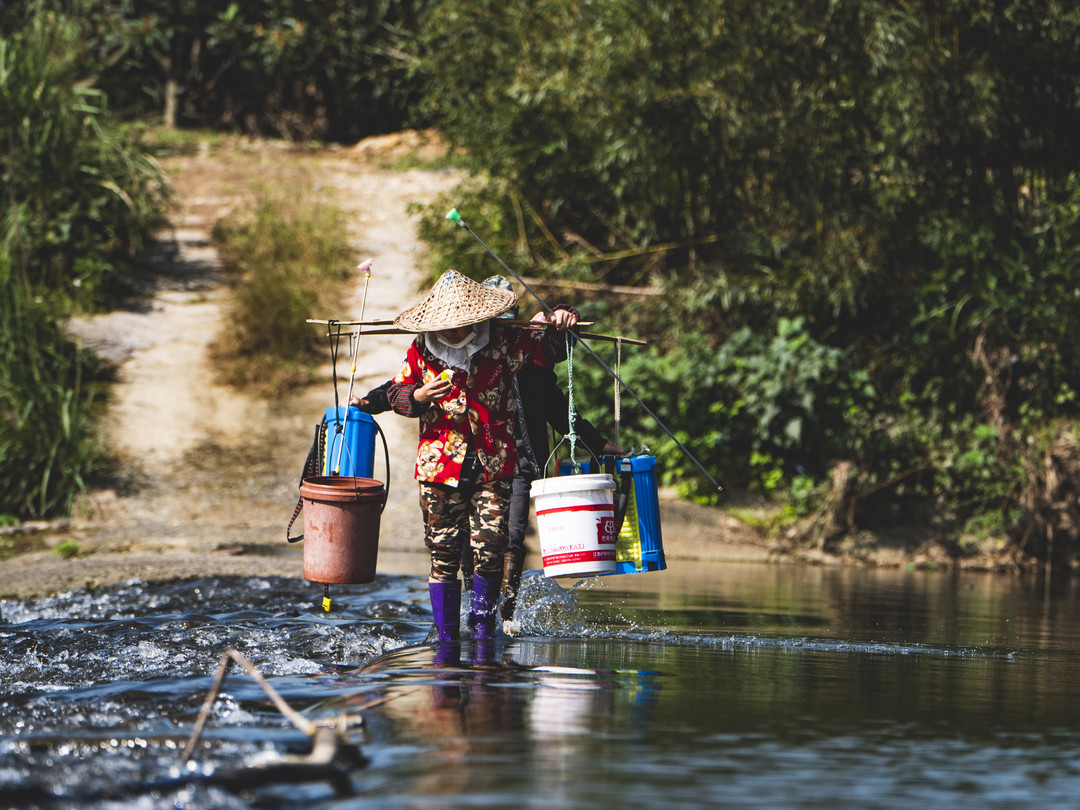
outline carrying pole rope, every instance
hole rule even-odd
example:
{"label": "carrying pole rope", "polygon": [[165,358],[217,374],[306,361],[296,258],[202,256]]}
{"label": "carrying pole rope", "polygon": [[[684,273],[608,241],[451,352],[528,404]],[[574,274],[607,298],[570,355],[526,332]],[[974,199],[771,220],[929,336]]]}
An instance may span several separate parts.
{"label": "carrying pole rope", "polygon": [[336,365],[340,339],[341,329],[336,320],[330,320],[327,325],[327,331],[330,347],[335,412],[339,406],[339,402]]}
{"label": "carrying pole rope", "polygon": [[[341,440],[338,444],[336,461],[333,467],[333,475],[340,475],[341,465],[341,456],[346,444],[344,437],[345,428],[348,421],[350,403],[352,398],[358,358],[360,333],[358,328],[356,332],[350,333],[350,350],[351,362],[350,379],[346,401],[346,409],[344,419],[336,423],[336,430],[341,436]],[[335,414],[340,413],[336,409]]]}
{"label": "carrying pole rope", "polygon": [[616,446],[621,447],[620,439],[621,419],[621,388],[619,380],[621,369],[621,358],[622,338],[616,338],[616,353],[614,383],[614,415],[615,431],[614,436]]}
{"label": "carrying pole rope", "polygon": [[[343,426],[337,417],[340,412],[340,404],[338,388],[337,362],[341,333],[341,327],[337,321],[331,320],[327,326],[327,333],[329,337],[332,372],[332,383],[334,395],[334,428],[335,434],[343,434]],[[328,456],[333,443],[329,433],[329,424],[325,440],[325,448]],[[327,472],[334,471],[327,456]]]}
{"label": "carrying pole rope", "polygon": [[575,403],[573,381],[573,359],[574,343],[571,339],[569,330],[566,337],[567,349],[567,367],[568,383],[567,387],[568,401],[568,436],[570,447],[570,458],[573,474],[579,474],[583,466],[577,461],[576,454],[577,435],[576,430],[576,419],[577,415]]}

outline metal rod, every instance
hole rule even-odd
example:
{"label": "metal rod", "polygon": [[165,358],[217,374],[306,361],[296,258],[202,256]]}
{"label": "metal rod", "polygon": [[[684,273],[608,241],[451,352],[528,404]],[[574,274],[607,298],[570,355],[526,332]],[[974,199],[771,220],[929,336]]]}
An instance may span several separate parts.
{"label": "metal rod", "polygon": [[[674,434],[645,404],[589,345],[578,336],[574,335],[577,340],[623,388],[666,433],[675,443],[688,459],[692,461],[702,473],[718,490],[723,490],[721,486],[696,458]],[[468,231],[501,266],[519,280],[525,288],[541,305],[550,314],[554,310],[531,289],[521,276],[504,262],[467,224],[456,209],[451,209],[446,218]]]}
{"label": "metal rod", "polygon": [[[353,392],[358,362],[360,327],[358,326],[357,331],[350,336],[350,347],[351,363],[350,378],[346,401],[345,417],[341,424],[340,439],[338,446],[337,460],[332,468],[335,475],[340,474],[341,462],[341,456],[346,443],[345,438],[345,429],[347,425],[351,400]],[[363,320],[366,309],[366,302],[371,274],[372,260],[368,259],[358,265],[357,270],[365,272],[365,282],[361,310],[361,321]]]}
{"label": "metal rod", "polygon": [[365,283],[361,309],[361,321],[363,320],[366,309],[366,302],[371,274],[372,260],[368,259],[358,265],[357,270],[365,272]]}

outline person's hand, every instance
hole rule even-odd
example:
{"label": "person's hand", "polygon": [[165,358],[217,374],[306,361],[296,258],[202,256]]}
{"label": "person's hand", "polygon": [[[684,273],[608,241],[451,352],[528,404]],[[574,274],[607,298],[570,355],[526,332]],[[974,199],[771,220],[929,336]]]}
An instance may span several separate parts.
{"label": "person's hand", "polygon": [[412,396],[417,403],[423,404],[444,398],[449,394],[452,387],[451,380],[440,375],[429,382],[415,389]]}
{"label": "person's hand", "polygon": [[569,310],[563,309],[559,309],[549,313],[538,313],[533,317],[533,321],[545,322],[550,325],[554,325],[558,331],[563,331],[577,324],[578,320],[577,314]]}
{"label": "person's hand", "polygon": [[358,395],[354,395],[349,401],[349,405],[356,407],[363,412],[366,412],[370,405],[369,399]]}
{"label": "person's hand", "polygon": [[626,455],[626,452],[617,444],[613,441],[608,440],[603,446],[601,455],[620,456]]}

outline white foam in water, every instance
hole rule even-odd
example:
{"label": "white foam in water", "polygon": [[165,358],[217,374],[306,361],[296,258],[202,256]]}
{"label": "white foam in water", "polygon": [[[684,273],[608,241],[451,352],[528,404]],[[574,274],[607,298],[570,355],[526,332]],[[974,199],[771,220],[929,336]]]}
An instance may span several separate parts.
{"label": "white foam in water", "polygon": [[242,708],[238,702],[230,696],[222,694],[212,707],[214,717],[221,725],[250,725],[256,721],[256,717],[250,712]]}
{"label": "white foam in water", "polygon": [[[286,700],[298,708],[341,692],[335,673],[341,667],[358,667],[386,652],[417,644],[430,625],[425,616],[426,594],[407,577],[387,577],[366,589],[341,592],[330,615],[319,610],[319,590],[304,582],[271,578],[215,578],[173,583],[147,583],[136,580],[93,591],[74,591],[38,599],[2,601],[0,679],[0,747],[5,759],[0,788],[43,790],[61,800],[123,785],[151,784],[170,772],[179,755],[172,738],[182,741],[194,722],[225,648],[239,649],[266,678],[285,677]],[[278,735],[287,722],[267,707],[264,692],[238,667],[232,668],[210,720],[215,730],[244,729],[232,741],[209,735],[202,765],[237,764],[256,744],[281,749],[280,741],[266,742],[266,734]],[[250,807],[245,798],[201,785],[195,807]],[[173,806],[180,793],[154,795],[127,796],[122,807]],[[148,746],[131,746],[132,733],[147,734]],[[28,745],[34,738],[56,740],[52,745]]]}

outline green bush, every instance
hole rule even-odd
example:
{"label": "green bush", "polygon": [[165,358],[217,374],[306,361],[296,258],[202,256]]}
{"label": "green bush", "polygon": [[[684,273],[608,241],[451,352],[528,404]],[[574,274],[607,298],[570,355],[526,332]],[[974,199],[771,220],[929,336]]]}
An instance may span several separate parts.
{"label": "green bush", "polygon": [[60,333],[45,306],[25,300],[16,285],[0,285],[0,512],[27,518],[68,514],[75,496],[92,476],[106,467],[106,455],[96,439],[94,425],[95,401],[93,380],[102,376],[92,357],[82,354]]}
{"label": "green bush", "polygon": [[62,315],[72,300],[91,305],[100,304],[122,272],[150,243],[153,233],[162,225],[167,190],[158,167],[133,140],[134,134],[115,125],[109,115],[104,93],[94,86],[79,24],[69,18],[43,12],[32,15],[26,27],[11,36],[0,37],[0,244],[12,256],[12,265],[34,292]]}
{"label": "green bush", "polygon": [[63,559],[72,559],[78,556],[81,550],[79,542],[75,540],[65,540],[53,549],[53,555]]}

